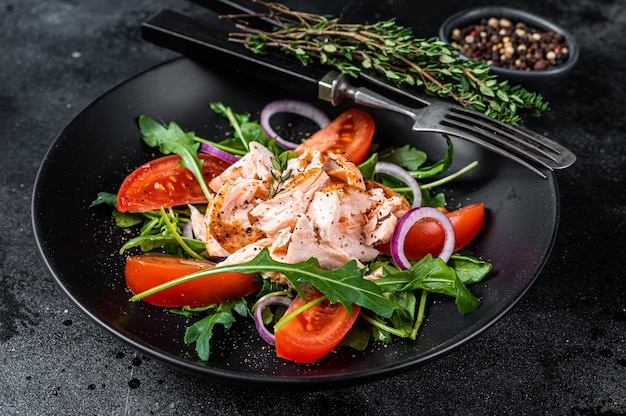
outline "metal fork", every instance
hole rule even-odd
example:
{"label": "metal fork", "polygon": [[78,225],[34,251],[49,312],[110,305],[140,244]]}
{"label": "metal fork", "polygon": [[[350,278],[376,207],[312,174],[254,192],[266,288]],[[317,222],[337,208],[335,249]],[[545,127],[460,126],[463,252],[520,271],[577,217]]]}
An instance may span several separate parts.
{"label": "metal fork", "polygon": [[[573,164],[576,158],[573,153],[561,145],[530,130],[507,125],[478,112],[469,110],[449,101],[433,97],[418,96],[413,92],[404,95],[417,101],[423,107],[413,108],[399,103],[390,98],[365,87],[356,87],[351,84],[346,76],[336,71],[330,71],[318,84],[318,97],[337,106],[344,98],[350,98],[357,104],[373,108],[387,110],[408,116],[413,120],[412,131],[417,132],[430,132],[451,135],[472,142],[506,158],[513,160],[545,178],[546,174],[536,167],[540,166],[550,170],[563,169]],[[398,93],[403,91],[369,78],[366,80]]]}

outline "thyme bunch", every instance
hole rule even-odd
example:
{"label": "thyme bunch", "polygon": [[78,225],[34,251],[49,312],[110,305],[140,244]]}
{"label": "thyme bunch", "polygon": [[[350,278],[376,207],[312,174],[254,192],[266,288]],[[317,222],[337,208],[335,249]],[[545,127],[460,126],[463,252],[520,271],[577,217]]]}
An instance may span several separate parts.
{"label": "thyme bunch", "polygon": [[420,88],[430,95],[454,100],[461,105],[513,125],[521,123],[521,113],[537,116],[548,109],[548,105],[539,94],[529,91],[518,85],[510,85],[508,81],[503,81],[489,71],[489,67],[477,61],[465,59],[458,54],[456,49],[436,37],[426,39],[414,37],[410,28],[397,25],[394,19],[368,24],[343,24],[339,18],[294,11],[279,3],[266,2],[262,0],[252,0],[267,8],[267,15],[279,25],[272,31],[265,31],[242,25],[236,25],[243,32],[230,34],[230,40],[241,43],[256,53],[264,54],[272,47],[296,58],[304,65],[316,63],[333,66],[343,73],[356,77],[363,71],[376,73],[402,88]]}

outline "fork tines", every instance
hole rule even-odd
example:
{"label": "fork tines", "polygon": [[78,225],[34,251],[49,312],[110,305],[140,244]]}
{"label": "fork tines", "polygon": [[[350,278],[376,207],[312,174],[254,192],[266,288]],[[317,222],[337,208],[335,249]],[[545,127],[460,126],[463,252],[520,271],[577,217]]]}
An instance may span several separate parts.
{"label": "fork tines", "polygon": [[576,159],[574,154],[565,147],[530,130],[507,125],[483,114],[457,106],[451,106],[444,119],[442,119],[442,124],[462,130],[475,135],[508,151],[517,154],[523,158],[539,164],[551,170],[563,169],[572,165]]}

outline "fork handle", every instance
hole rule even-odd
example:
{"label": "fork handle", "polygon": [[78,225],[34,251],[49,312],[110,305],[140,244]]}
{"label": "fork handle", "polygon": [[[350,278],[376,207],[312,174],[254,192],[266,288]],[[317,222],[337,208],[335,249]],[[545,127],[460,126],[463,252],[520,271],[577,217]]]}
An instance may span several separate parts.
{"label": "fork handle", "polygon": [[338,72],[333,70],[324,76],[318,84],[319,91],[318,95],[320,99],[328,101],[335,106],[339,105],[344,98],[348,98],[352,100],[357,104],[367,107],[395,112],[409,117],[415,121],[415,110],[394,101],[366,87],[354,87],[348,80],[347,76]]}

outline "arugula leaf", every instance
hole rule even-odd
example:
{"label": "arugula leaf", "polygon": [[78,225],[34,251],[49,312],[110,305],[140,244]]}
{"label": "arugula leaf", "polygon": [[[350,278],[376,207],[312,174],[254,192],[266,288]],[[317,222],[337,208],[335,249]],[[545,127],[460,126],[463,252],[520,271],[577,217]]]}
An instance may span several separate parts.
{"label": "arugula leaf", "polygon": [[447,171],[451,164],[453,159],[454,151],[453,145],[448,135],[443,135],[447,142],[447,150],[445,155],[438,161],[428,166],[423,166],[427,159],[426,154],[422,151],[408,145],[392,149],[379,155],[380,160],[397,164],[409,171],[413,177],[420,179],[429,178],[438,175]]}
{"label": "arugula leaf", "polygon": [[227,302],[220,304],[215,308],[209,309],[206,317],[198,321],[187,328],[183,341],[187,344],[195,343],[195,349],[200,359],[206,361],[210,359],[211,347],[210,342],[212,338],[214,328],[218,325],[222,325],[227,331],[236,320],[233,311],[242,316],[247,316],[247,310],[244,300],[240,300]]}
{"label": "arugula leaf", "polygon": [[144,220],[143,216],[141,215],[126,212],[122,213],[116,209],[111,213],[114,218],[117,226],[121,228],[129,228],[142,223]]}
{"label": "arugula leaf", "polygon": [[116,225],[121,228],[129,228],[142,223],[145,217],[141,214],[129,213],[128,212],[122,213],[117,210],[117,196],[118,195],[106,192],[99,192],[96,199],[90,204],[89,208],[104,204],[113,207],[112,216],[114,217]]}
{"label": "arugula leaf", "polygon": [[453,161],[454,149],[451,141],[448,135],[444,135],[447,142],[447,151],[445,155],[438,161],[431,165],[417,169],[410,173],[417,179],[433,177],[434,176],[443,173],[448,170]]}
{"label": "arugula leaf", "polygon": [[272,259],[267,248],[264,248],[257,256],[248,262],[234,265],[221,266],[187,275],[132,296],[130,301],[136,301],[157,292],[197,278],[232,271],[249,274],[268,272],[276,272],[283,273],[296,289],[301,297],[305,298],[301,283],[308,283],[313,285],[333,303],[340,302],[351,314],[352,310],[351,305],[357,304],[385,317],[390,317],[398,305],[386,298],[379,287],[373,281],[362,279],[366,269],[358,269],[356,261],[350,261],[337,270],[325,270],[320,268],[318,260],[314,258],[295,264],[282,263]]}
{"label": "arugula leaf", "polygon": [[[244,154],[248,152],[250,142],[258,142],[270,150],[276,157],[287,150],[276,143],[275,139],[269,137],[264,129],[258,121],[251,120],[249,114],[236,113],[228,106],[219,102],[212,102],[208,105],[216,114],[228,120],[230,125],[234,131],[234,137],[223,140],[217,144],[219,148],[227,148],[231,153]],[[293,152],[289,152],[289,157],[294,157]]]}
{"label": "arugula leaf", "polygon": [[361,173],[363,178],[373,180],[375,173],[376,164],[378,163],[378,153],[372,153],[365,161],[358,165],[358,168]]}
{"label": "arugula leaf", "polygon": [[383,286],[385,291],[396,291],[400,292],[421,289],[454,297],[457,308],[461,313],[465,314],[473,311],[480,305],[480,301],[470,292],[458,276],[453,268],[447,265],[444,261],[439,258],[433,258],[430,254],[414,264],[410,269],[404,270],[400,270],[388,272],[388,275],[375,281],[378,285]]}
{"label": "arugula leaf", "polygon": [[207,199],[210,201],[212,197],[202,173],[202,161],[197,155],[200,144],[194,140],[195,134],[191,132],[186,133],[175,123],[171,121],[167,127],[157,122],[146,115],[141,115],[138,120],[139,127],[142,133],[144,142],[151,147],[158,147],[161,152],[166,155],[174,153],[181,157],[180,164],[190,170],[196,179]]}
{"label": "arugula leaf", "polygon": [[409,171],[416,171],[427,161],[427,157],[426,153],[407,144],[401,147],[393,149],[381,157],[381,160],[399,165]]}
{"label": "arugula leaf", "polygon": [[117,208],[117,195],[115,194],[110,193],[106,192],[99,192],[96,199],[90,204],[89,208],[91,208],[98,205],[104,204]]}
{"label": "arugula leaf", "polygon": [[480,282],[489,274],[492,269],[492,264],[472,257],[456,254],[451,256],[448,265],[454,269],[459,279],[465,284],[472,284]]}
{"label": "arugula leaf", "polygon": [[[150,235],[141,235],[128,240],[120,249],[119,253],[122,254],[127,250],[131,248],[138,247],[144,252],[148,252],[156,249],[163,248],[168,253],[183,256],[180,248],[179,241],[172,235],[160,235],[152,234]],[[199,253],[206,249],[204,242],[197,240],[181,237],[182,241],[195,252]]]}

